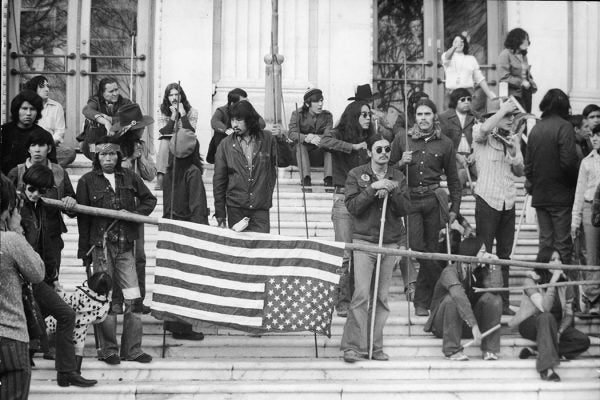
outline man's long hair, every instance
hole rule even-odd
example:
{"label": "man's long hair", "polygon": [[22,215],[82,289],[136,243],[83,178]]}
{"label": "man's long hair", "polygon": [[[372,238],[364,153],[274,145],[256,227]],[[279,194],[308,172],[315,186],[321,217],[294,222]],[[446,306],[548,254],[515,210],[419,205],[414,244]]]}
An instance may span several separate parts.
{"label": "man's long hair", "polygon": [[12,122],[19,122],[19,111],[23,103],[26,102],[30,103],[36,110],[37,114],[34,120],[35,123],[40,119],[42,115],[43,105],[43,100],[36,92],[29,90],[24,90],[16,95],[11,102],[11,107],[10,107]]}
{"label": "man's long hair", "polygon": [[359,122],[362,107],[366,105],[370,109],[369,103],[359,100],[355,100],[347,106],[340,118],[340,119],[335,129],[338,133],[341,140],[351,143],[359,143],[365,140],[370,134],[372,124],[369,125],[369,129],[365,132]]}
{"label": "man's long hair", "polygon": [[251,104],[250,102],[244,100],[234,104],[231,109],[231,119],[243,120],[245,123],[250,135],[257,135],[261,130],[259,123],[260,116],[259,115]]}
{"label": "man's long hair", "polygon": [[170,117],[172,113],[170,108],[171,104],[169,100],[169,95],[172,89],[176,89],[179,93],[180,101],[183,106],[186,113],[189,113],[191,106],[183,89],[179,84],[175,83],[169,83],[165,89],[162,103],[160,107],[161,113],[165,115]]}
{"label": "man's long hair", "polygon": [[555,88],[549,90],[544,96],[540,103],[539,107],[542,112],[542,118],[551,116],[552,115],[556,115],[566,120],[568,120],[571,108],[569,98],[567,94],[560,89]]}
{"label": "man's long hair", "polygon": [[110,77],[106,77],[106,78],[101,79],[98,85],[98,90],[96,94],[96,95],[101,102],[105,102],[103,94],[107,85],[113,83],[118,85],[118,81],[114,78]]}

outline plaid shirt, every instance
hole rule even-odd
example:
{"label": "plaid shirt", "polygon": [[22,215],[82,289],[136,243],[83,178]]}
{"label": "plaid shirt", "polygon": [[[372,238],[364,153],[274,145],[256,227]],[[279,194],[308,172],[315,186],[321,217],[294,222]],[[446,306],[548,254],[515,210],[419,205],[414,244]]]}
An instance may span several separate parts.
{"label": "plaid shirt", "polygon": [[499,211],[514,209],[517,194],[516,183],[515,181],[517,176],[513,171],[513,167],[523,166],[523,156],[519,150],[514,158],[504,151],[503,145],[490,135],[481,132],[481,124],[476,124],[473,128],[473,147],[475,160],[478,173],[478,179],[475,188],[475,194],[479,196],[491,207]]}

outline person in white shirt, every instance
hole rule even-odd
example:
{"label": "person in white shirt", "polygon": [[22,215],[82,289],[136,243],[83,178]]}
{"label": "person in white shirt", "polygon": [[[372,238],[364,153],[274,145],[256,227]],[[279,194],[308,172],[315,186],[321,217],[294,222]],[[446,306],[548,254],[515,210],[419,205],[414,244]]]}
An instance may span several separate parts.
{"label": "person in white shirt", "polygon": [[[582,225],[583,227],[588,265],[598,265],[600,261],[599,257],[600,251],[600,228],[592,226],[592,213],[593,201],[596,190],[600,184],[600,124],[593,129],[590,139],[592,146],[592,150],[582,161],[580,166],[572,211],[571,228],[571,235],[574,241],[578,234],[578,228]],[[583,300],[582,303],[582,311],[586,313],[592,312],[600,315],[600,285],[586,285],[582,287]],[[600,271],[582,271],[584,275],[585,280],[596,280],[600,279]]]}
{"label": "person in white shirt", "polygon": [[50,87],[48,79],[44,76],[38,75],[26,82],[25,88],[36,92],[43,100],[43,105],[42,115],[37,124],[52,134],[56,148],[57,154],[57,162],[64,168],[74,161],[76,153],[74,149],[63,144],[66,130],[65,115],[62,105],[56,101],[49,98]]}
{"label": "person in white shirt", "polygon": [[[460,88],[464,88],[469,90],[472,95],[477,87],[480,87],[488,98],[492,99],[496,97],[489,87],[484,76],[481,71],[478,63],[474,56],[469,55],[469,44],[467,39],[463,34],[458,34],[453,37],[452,46],[447,51],[442,54],[442,62],[445,72],[445,82],[446,90],[448,94],[454,90]],[[480,102],[484,107],[486,102]],[[480,110],[474,109],[475,113]]]}

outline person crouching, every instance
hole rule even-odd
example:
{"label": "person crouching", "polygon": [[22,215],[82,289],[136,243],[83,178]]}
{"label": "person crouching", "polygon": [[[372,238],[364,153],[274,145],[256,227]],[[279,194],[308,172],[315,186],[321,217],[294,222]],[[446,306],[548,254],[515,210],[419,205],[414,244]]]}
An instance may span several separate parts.
{"label": "person crouching", "polygon": [[[436,336],[443,339],[442,350],[447,359],[454,361],[468,361],[469,359],[461,350],[461,337],[473,337],[476,344],[481,343],[482,356],[483,360],[497,360],[500,349],[500,331],[496,330],[488,336],[482,339],[481,330],[486,331],[500,323],[502,312],[502,298],[496,294],[488,292],[479,296],[471,291],[474,286],[501,286],[500,268],[496,266],[473,265],[468,263],[459,262],[446,266],[435,286],[433,296],[430,316],[424,327],[424,331],[431,332]],[[472,237],[464,240],[460,246],[459,254],[466,256],[484,256],[494,260],[498,257],[484,252],[484,244],[482,239]]]}

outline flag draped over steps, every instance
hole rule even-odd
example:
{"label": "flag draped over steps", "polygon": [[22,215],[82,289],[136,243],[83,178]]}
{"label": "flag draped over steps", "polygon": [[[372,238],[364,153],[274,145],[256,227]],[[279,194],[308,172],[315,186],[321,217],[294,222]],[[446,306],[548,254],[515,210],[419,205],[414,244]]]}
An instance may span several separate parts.
{"label": "flag draped over steps", "polygon": [[189,322],[202,321],[255,333],[275,332],[311,331],[330,336],[331,318],[337,295],[339,276],[336,271],[341,267],[344,248],[344,243],[302,239],[251,232],[238,233],[231,230],[162,218],[159,222],[154,290],[151,308],[154,316],[161,319],[171,319]]}

